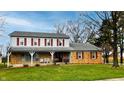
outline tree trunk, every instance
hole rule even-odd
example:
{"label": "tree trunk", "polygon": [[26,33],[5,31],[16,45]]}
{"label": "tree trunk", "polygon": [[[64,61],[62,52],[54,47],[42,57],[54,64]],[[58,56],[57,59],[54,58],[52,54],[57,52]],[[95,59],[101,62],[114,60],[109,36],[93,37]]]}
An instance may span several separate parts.
{"label": "tree trunk", "polygon": [[117,41],[118,43],[117,35],[117,31],[116,26],[113,33],[114,34],[113,38],[114,36],[113,40],[114,38],[113,47],[113,66],[111,67],[119,67],[118,62],[118,52]]}
{"label": "tree trunk", "polygon": [[120,63],[122,66],[123,62],[123,47],[120,47]]}
{"label": "tree trunk", "polygon": [[106,63],[109,63],[109,57],[108,52],[106,58]]}
{"label": "tree trunk", "polygon": [[109,53],[105,52],[105,63],[108,64],[109,62],[108,58],[108,54]]}

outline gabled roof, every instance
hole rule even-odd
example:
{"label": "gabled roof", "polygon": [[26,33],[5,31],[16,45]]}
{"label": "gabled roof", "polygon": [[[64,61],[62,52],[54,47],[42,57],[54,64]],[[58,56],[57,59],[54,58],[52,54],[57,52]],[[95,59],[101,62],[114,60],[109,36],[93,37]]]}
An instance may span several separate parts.
{"label": "gabled roof", "polygon": [[89,43],[70,43],[70,47],[74,48],[73,49],[73,50],[80,51],[101,51],[101,48],[99,48]]}
{"label": "gabled roof", "polygon": [[10,32],[9,36],[14,37],[35,37],[48,38],[62,38],[69,39],[69,36],[65,34],[55,33],[50,33],[36,32],[27,32],[19,31],[15,31],[11,33]]}

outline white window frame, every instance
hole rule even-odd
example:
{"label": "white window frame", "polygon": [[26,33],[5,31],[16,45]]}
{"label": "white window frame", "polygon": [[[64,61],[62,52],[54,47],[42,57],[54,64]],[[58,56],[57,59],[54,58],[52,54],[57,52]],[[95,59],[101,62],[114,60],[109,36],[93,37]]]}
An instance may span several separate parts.
{"label": "white window frame", "polygon": [[[58,46],[64,46],[63,45],[63,39],[58,39]],[[60,44],[61,42],[61,45]]]}
{"label": "white window frame", "polygon": [[97,59],[97,52],[91,52],[91,58],[93,59]]}
{"label": "white window frame", "polygon": [[24,46],[24,42],[22,40],[20,43],[21,46]]}
{"label": "white window frame", "polygon": [[[51,39],[46,39],[46,46],[51,46]],[[49,44],[48,45],[48,43],[49,43]]]}
{"label": "white window frame", "polygon": [[82,59],[83,58],[82,55],[82,51],[80,51],[77,53],[78,59]]}
{"label": "white window frame", "polygon": [[19,46],[24,46],[24,38],[19,38]]}
{"label": "white window frame", "polygon": [[[33,46],[38,46],[38,38],[33,38]],[[35,43],[36,43],[36,44],[35,45]]]}
{"label": "white window frame", "polygon": [[37,46],[38,44],[37,43],[39,42],[34,41],[34,44],[32,45]]}

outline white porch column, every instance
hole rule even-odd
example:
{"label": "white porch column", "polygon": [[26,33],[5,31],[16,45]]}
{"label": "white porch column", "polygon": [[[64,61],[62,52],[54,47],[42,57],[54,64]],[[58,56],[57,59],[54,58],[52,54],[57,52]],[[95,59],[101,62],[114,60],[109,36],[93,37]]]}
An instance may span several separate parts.
{"label": "white porch column", "polygon": [[54,57],[54,53],[56,53],[52,51],[51,53],[50,51],[51,57],[52,62],[53,64]]}
{"label": "white porch column", "polygon": [[10,65],[9,61],[10,59],[9,58],[11,54],[11,52],[8,52],[7,55],[7,67],[11,66]]}
{"label": "white porch column", "polygon": [[31,55],[31,66],[33,66],[33,56],[35,52],[33,51],[28,53]]}

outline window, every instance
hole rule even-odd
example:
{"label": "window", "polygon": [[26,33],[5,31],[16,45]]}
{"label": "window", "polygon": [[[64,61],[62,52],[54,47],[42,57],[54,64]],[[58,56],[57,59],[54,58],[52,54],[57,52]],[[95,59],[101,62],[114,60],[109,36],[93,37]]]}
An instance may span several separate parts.
{"label": "window", "polygon": [[91,59],[96,59],[97,57],[97,52],[91,52]]}
{"label": "window", "polygon": [[37,42],[34,42],[34,45],[37,45]]}
{"label": "window", "polygon": [[57,39],[57,46],[63,46],[63,39]]}
{"label": "window", "polygon": [[31,38],[31,46],[33,46],[33,38]]}
{"label": "window", "polygon": [[82,52],[77,52],[77,59],[83,59],[83,57],[84,53]]}
{"label": "window", "polygon": [[47,46],[50,46],[51,44],[51,43],[50,39],[47,39]]}
{"label": "window", "polygon": [[35,52],[33,61],[39,61],[40,60],[40,56],[36,53]]}
{"label": "window", "polygon": [[24,42],[20,42],[20,45],[24,45]]}
{"label": "window", "polygon": [[62,42],[60,40],[59,42],[59,46],[62,46]]}
{"label": "window", "polygon": [[31,59],[29,54],[22,54],[22,62],[30,62]]}
{"label": "window", "polygon": [[45,46],[53,46],[53,39],[45,39]]}

